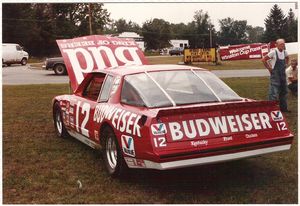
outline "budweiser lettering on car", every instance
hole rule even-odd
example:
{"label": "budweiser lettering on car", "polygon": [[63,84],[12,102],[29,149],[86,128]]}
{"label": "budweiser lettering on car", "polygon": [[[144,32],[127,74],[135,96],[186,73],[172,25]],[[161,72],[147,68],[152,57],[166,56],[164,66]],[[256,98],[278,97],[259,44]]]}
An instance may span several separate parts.
{"label": "budweiser lettering on car", "polygon": [[[108,173],[113,176],[122,176],[128,168],[145,168],[162,170],[193,166],[255,156],[273,152],[277,152],[290,149],[292,143],[293,135],[289,130],[284,116],[280,111],[277,102],[264,101],[242,98],[212,73],[204,69],[189,66],[175,65],[146,65],[145,58],[133,40],[113,38],[97,35],[57,41],[66,65],[74,94],[58,95],[53,100],[53,115],[55,129],[59,137],[71,136],[95,149],[102,148],[103,162]],[[230,52],[246,53],[247,47]]]}
{"label": "budweiser lettering on car", "polygon": [[93,120],[98,123],[100,123],[105,119],[111,122],[114,128],[115,128],[121,132],[125,132],[129,134],[136,135],[140,137],[141,137],[140,127],[138,124],[138,122],[141,117],[141,116],[135,113],[118,108],[111,105],[102,105],[100,104],[96,106],[94,115]]}
{"label": "budweiser lettering on car", "polygon": [[173,141],[182,140],[185,136],[189,139],[193,139],[199,137],[203,137],[217,135],[227,135],[232,133],[236,133],[246,131],[267,129],[271,129],[272,127],[270,123],[270,119],[267,113],[250,113],[252,114],[232,115],[217,117],[203,118],[191,120],[187,120],[178,122],[168,122],[168,128],[170,132]]}

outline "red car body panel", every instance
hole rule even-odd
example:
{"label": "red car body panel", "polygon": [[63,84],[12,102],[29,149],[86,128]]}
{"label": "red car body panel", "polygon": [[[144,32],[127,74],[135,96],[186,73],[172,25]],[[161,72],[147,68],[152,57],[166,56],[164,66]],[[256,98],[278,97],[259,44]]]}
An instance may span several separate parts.
{"label": "red car body panel", "polygon": [[[188,66],[170,65],[149,65],[129,66],[128,63],[137,62],[147,63],[143,55],[132,40],[122,40],[115,38],[109,38],[101,36],[93,36],[89,37],[82,37],[71,40],[59,40],[58,44],[64,58],[74,94],[57,96],[53,100],[53,106],[58,102],[61,109],[63,122],[69,134],[86,144],[97,149],[101,144],[103,137],[101,133],[104,127],[108,126],[112,128],[117,139],[119,148],[122,152],[125,161],[130,168],[170,169],[238,159],[290,149],[293,137],[292,133],[288,129],[287,123],[276,102],[251,100],[241,98],[237,101],[224,101],[205,103],[197,103],[178,106],[178,105],[151,108],[143,106],[134,106],[122,102],[121,95],[125,77],[136,74],[147,74],[153,72],[159,72],[188,71],[199,77],[197,72],[209,72],[203,69]],[[87,95],[86,88],[91,84],[99,85],[99,91],[90,91]],[[113,64],[112,59],[118,67],[107,69],[103,69]],[[120,45],[123,53],[116,54]],[[110,81],[110,88],[103,88]],[[126,50],[125,44],[129,44],[130,49]],[[103,65],[96,57],[102,58]],[[102,45],[106,41],[112,45]],[[115,57],[108,56],[114,52]]]}
{"label": "red car body panel", "polygon": [[[125,68],[112,70],[103,70],[88,74],[73,95],[64,95],[56,97],[53,102],[60,102],[63,113],[63,120],[66,127],[71,134],[95,149],[100,145],[101,137],[101,129],[103,125],[108,125],[113,129],[126,161],[129,167],[136,168],[169,169],[223,161],[253,156],[276,151],[286,150],[290,148],[293,137],[287,126],[284,115],[280,112],[276,102],[264,101],[258,101],[247,99],[235,102],[206,103],[172,107],[154,108],[139,107],[127,105],[120,102],[123,80],[126,75],[159,70],[165,71],[170,70],[191,69],[191,67],[171,65],[154,65],[150,66],[133,66]],[[109,101],[101,103],[87,99],[82,94],[86,86],[94,75],[111,75],[117,83],[116,88],[112,89]],[[133,146],[129,149],[128,142],[131,141]]]}

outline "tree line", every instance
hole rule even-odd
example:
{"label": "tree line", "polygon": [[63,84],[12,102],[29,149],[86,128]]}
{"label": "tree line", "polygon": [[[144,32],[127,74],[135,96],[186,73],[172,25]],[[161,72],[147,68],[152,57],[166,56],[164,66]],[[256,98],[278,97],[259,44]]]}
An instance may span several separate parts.
{"label": "tree line", "polygon": [[277,4],[274,5],[265,19],[265,28],[257,26],[255,27],[248,25],[246,20],[236,20],[230,17],[219,20],[219,31],[216,31],[208,13],[201,10],[195,11],[192,22],[175,24],[161,19],[155,18],[145,21],[141,26],[134,22],[123,19],[114,20],[110,18],[110,14],[104,7],[103,3],[25,3],[19,4],[5,3],[2,7],[2,19],[3,37],[2,42],[9,43],[18,43],[24,46],[32,56],[49,56],[59,54],[55,39],[72,38],[91,34],[118,34],[124,32],[135,32],[143,36],[146,45],[146,49],[161,49],[169,46],[169,39],[188,39],[192,48],[198,48],[222,45],[231,45],[245,43],[270,42],[280,38],[285,38],[287,42],[293,42],[297,41],[297,19],[291,8],[286,16]]}

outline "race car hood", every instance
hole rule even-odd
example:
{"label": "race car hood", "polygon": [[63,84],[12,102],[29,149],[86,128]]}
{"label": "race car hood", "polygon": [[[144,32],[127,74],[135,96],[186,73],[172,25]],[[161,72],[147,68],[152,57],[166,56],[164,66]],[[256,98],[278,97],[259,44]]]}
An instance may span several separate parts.
{"label": "race car hood", "polygon": [[126,65],[141,65],[148,64],[146,59],[143,53],[137,45],[133,39],[124,38],[110,37],[99,35],[93,35],[91,36],[87,36],[71,39],[67,39],[57,40],[58,45],[67,69],[70,80],[71,85],[73,92],[76,90],[85,77],[87,73],[96,70],[109,68]]}

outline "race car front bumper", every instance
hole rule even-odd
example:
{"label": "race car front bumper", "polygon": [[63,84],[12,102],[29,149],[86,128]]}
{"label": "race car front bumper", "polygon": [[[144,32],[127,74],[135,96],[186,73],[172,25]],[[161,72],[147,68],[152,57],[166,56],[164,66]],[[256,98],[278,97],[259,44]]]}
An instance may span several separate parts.
{"label": "race car front bumper", "polygon": [[286,145],[282,145],[258,149],[231,153],[202,157],[188,159],[163,162],[160,163],[147,160],[143,160],[126,157],[124,158],[128,166],[128,167],[133,168],[154,169],[159,170],[166,170],[180,168],[189,167],[207,164],[227,161],[240,159],[245,158],[252,157],[265,154],[270,153],[288,150],[291,148],[291,144],[284,144]]}

